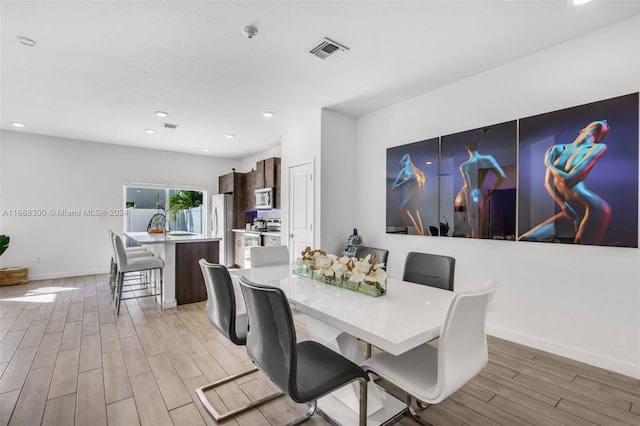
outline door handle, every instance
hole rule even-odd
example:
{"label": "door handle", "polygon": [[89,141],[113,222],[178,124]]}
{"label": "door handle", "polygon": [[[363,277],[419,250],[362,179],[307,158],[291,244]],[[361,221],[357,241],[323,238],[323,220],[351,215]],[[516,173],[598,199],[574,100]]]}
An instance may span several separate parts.
{"label": "door handle", "polygon": [[293,238],[294,236],[294,234],[292,233],[288,235],[290,236],[288,237]]}

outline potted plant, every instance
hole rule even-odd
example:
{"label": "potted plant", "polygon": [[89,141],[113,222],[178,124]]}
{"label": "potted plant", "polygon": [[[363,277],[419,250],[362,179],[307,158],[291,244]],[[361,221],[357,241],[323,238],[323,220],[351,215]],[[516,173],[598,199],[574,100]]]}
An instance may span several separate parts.
{"label": "potted plant", "polygon": [[449,225],[447,220],[445,216],[443,216],[443,218],[444,222],[440,222],[439,225],[439,232],[440,236],[448,236],[449,229]]}
{"label": "potted plant", "polygon": [[[199,207],[202,203],[202,198],[203,194],[199,191],[180,190],[170,197],[169,208],[170,217],[172,221],[176,221],[178,212],[181,210],[188,210],[194,207]],[[187,221],[191,223],[191,220]]]}
{"label": "potted plant", "polygon": [[[24,267],[6,268],[0,268],[0,286],[14,285],[26,283],[28,280],[28,267],[22,266]],[[10,242],[10,237],[6,235],[0,235],[0,256],[7,250]]]}

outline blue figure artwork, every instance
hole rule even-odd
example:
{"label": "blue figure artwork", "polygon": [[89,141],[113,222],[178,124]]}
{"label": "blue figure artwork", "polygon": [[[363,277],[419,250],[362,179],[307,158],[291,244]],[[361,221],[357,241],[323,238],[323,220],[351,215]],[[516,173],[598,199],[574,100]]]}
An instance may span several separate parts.
{"label": "blue figure artwork", "polygon": [[[597,194],[589,189],[584,182],[595,165],[608,149],[602,141],[609,131],[609,126],[606,120],[593,122],[581,130],[577,138],[570,144],[560,144],[552,146],[545,154],[544,162],[546,167],[544,187],[560,208],[560,212],[549,218],[520,236],[519,240],[534,240],[541,241],[554,235],[556,221],[571,221],[576,232],[573,242],[577,244],[599,244],[604,236],[612,214],[609,204]],[[584,214],[580,218],[572,204],[577,203],[584,207]]]}
{"label": "blue figure artwork", "polygon": [[392,187],[392,191],[397,191],[404,188],[406,191],[403,199],[399,207],[399,213],[404,223],[408,226],[413,225],[416,230],[418,235],[425,235],[421,215],[419,209],[420,202],[427,179],[427,175],[413,164],[409,154],[404,154],[400,161],[400,171],[395,180]]}

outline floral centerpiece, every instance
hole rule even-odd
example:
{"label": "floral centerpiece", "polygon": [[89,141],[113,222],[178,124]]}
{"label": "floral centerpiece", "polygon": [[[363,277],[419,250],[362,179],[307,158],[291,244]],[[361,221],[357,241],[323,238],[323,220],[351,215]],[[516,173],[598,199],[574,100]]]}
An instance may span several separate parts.
{"label": "floral centerpiece", "polygon": [[373,296],[380,296],[386,294],[386,274],[383,263],[377,263],[375,255],[368,255],[364,258],[349,257],[345,256],[339,257],[321,250],[313,250],[308,246],[302,253],[302,257],[296,258],[292,269],[294,274],[311,278],[322,282]]}

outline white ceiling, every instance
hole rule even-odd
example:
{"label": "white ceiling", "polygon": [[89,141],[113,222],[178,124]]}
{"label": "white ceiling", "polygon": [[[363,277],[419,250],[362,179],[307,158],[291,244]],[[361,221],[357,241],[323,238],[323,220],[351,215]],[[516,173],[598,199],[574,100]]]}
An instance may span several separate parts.
{"label": "white ceiling", "polygon": [[[1,127],[7,129],[61,137],[240,159],[279,143],[283,130],[295,120],[298,113],[324,107],[356,117],[478,73],[639,14],[640,1],[595,1],[582,7],[571,6],[568,0],[540,1],[254,1],[1,1]],[[323,61],[306,52],[325,36],[349,47],[351,51],[330,61]],[[258,27],[258,35],[250,40],[242,33],[246,24]],[[37,41],[37,47],[25,47],[16,40],[21,35]],[[180,125],[175,131],[162,128],[162,121]],[[154,116],[156,109],[171,113],[164,119]],[[270,120],[261,116],[262,111],[276,112]],[[11,126],[12,121],[25,123],[23,130]],[[156,129],[155,135],[144,133],[145,128]],[[226,139],[225,133],[236,134],[235,140]]]}

